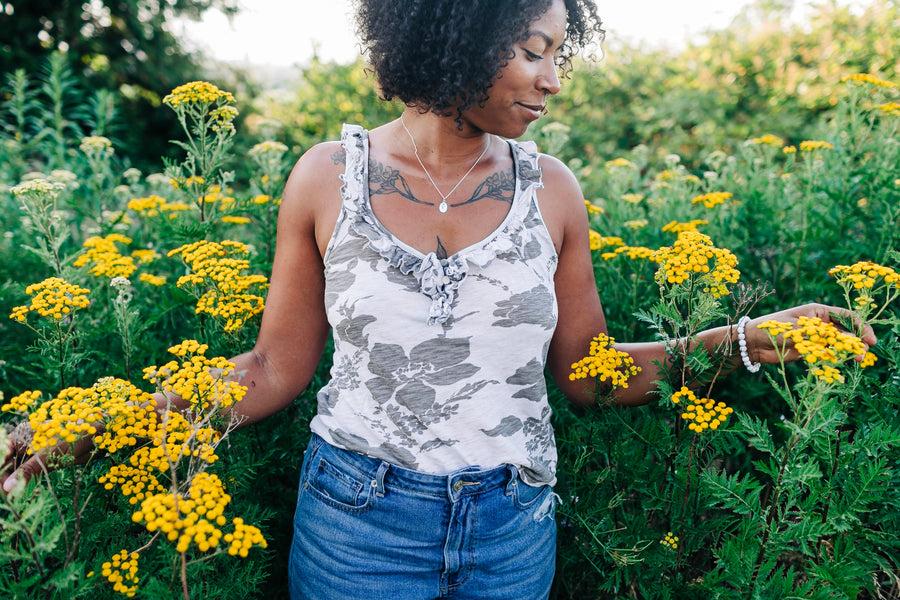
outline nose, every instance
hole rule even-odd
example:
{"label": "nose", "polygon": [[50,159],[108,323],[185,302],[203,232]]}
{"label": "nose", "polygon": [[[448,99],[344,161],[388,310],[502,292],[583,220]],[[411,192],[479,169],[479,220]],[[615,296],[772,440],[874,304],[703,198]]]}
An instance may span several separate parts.
{"label": "nose", "polygon": [[555,95],[560,92],[561,86],[557,67],[554,61],[545,61],[536,83],[538,88],[550,95]]}

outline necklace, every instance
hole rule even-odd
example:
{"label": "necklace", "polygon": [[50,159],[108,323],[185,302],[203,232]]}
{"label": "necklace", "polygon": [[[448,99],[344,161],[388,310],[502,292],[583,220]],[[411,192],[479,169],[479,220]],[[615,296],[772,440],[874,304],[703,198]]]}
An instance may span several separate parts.
{"label": "necklace", "polygon": [[442,193],[429,173],[420,157],[416,143],[402,116],[399,119],[411,142],[414,150],[414,155],[427,178],[441,198],[438,208],[441,213],[446,213],[449,207],[447,200],[453,193],[463,182],[474,169],[480,161],[485,155],[491,143],[490,136],[482,152],[469,169],[447,194]]}

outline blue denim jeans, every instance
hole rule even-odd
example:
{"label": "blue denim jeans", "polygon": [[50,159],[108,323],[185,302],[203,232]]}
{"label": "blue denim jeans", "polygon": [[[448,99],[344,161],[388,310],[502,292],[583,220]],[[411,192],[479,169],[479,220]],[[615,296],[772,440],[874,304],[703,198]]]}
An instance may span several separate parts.
{"label": "blue denim jeans", "polygon": [[548,598],[554,573],[556,541],[555,497],[550,486],[535,487],[522,483],[515,467],[507,466],[484,470],[473,466],[442,477],[409,470],[364,455],[335,448],[314,434],[306,453],[301,474],[289,568],[290,591],[292,600],[432,600],[437,598],[535,600]]}

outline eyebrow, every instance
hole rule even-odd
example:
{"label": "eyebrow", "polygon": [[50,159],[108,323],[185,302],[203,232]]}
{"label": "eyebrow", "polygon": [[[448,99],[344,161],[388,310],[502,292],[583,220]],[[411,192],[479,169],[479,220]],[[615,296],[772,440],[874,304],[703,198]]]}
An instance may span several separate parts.
{"label": "eyebrow", "polygon": [[[529,30],[523,39],[527,40],[535,37],[539,37],[544,40],[546,48],[552,47],[554,41],[547,33],[540,31]],[[562,48],[564,44],[560,44],[557,50]]]}

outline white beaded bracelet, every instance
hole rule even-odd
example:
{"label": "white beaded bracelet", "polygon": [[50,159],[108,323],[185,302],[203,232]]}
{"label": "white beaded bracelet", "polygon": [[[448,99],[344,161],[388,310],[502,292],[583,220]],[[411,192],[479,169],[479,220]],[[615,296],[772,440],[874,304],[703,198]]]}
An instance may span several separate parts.
{"label": "white beaded bracelet", "polygon": [[743,363],[747,370],[753,373],[757,373],[762,365],[758,362],[751,362],[747,349],[745,330],[746,325],[751,321],[750,317],[745,315],[740,318],[737,324],[738,342],[740,355]]}

